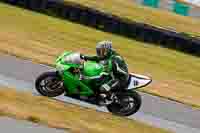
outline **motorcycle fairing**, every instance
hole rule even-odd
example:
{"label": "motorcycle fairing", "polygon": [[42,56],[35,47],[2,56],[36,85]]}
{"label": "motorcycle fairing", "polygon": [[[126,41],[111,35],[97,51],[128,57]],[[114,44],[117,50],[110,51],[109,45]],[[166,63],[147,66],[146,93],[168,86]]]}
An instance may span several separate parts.
{"label": "motorcycle fairing", "polygon": [[152,79],[149,77],[142,75],[131,73],[130,76],[130,81],[127,89],[130,90],[131,89],[135,89],[147,86],[149,84],[152,82]]}

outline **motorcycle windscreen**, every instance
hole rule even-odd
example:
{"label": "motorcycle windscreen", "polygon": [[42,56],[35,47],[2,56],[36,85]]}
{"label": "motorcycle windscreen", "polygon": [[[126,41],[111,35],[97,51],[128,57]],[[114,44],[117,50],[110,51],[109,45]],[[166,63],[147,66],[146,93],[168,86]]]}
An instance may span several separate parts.
{"label": "motorcycle windscreen", "polygon": [[134,73],[130,74],[131,78],[127,89],[134,89],[144,87],[151,83],[152,81],[153,80],[149,77],[137,74],[132,74]]}

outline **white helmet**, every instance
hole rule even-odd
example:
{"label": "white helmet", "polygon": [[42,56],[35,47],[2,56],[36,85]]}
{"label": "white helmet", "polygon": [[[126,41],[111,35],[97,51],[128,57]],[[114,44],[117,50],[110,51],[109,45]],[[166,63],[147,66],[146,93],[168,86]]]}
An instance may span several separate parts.
{"label": "white helmet", "polygon": [[111,54],[112,50],[112,42],[110,41],[102,41],[98,43],[97,42],[96,50],[97,56],[104,57],[105,57]]}

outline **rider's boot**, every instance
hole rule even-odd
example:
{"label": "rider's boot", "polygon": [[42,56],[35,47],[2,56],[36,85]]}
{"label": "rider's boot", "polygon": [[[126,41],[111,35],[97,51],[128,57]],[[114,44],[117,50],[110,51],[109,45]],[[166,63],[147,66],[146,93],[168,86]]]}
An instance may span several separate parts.
{"label": "rider's boot", "polygon": [[108,99],[108,95],[104,93],[102,93],[101,95],[100,93],[99,100],[99,106],[104,106],[108,105],[112,103],[112,101],[109,97]]}

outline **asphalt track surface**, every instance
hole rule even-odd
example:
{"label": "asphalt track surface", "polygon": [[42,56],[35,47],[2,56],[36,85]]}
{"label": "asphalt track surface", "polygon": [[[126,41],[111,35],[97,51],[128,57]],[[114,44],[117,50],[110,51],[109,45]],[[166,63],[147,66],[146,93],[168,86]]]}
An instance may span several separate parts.
{"label": "asphalt track surface", "polygon": [[[190,106],[179,103],[147,94],[141,92],[143,103],[140,111],[133,115],[128,118],[134,119],[154,126],[170,130],[177,133],[200,133],[200,110],[194,109]],[[28,91],[32,93],[38,95],[34,88],[34,82],[37,76],[44,72],[53,70],[53,68],[45,65],[30,62],[32,61],[19,59],[15,57],[6,55],[0,55],[0,85],[11,87],[15,87],[18,91]],[[80,105],[85,107],[94,108],[99,111],[106,111],[106,109],[102,108],[89,104],[76,100],[62,96],[60,96],[55,98],[65,102],[67,102]],[[0,127],[1,129],[1,124]]]}
{"label": "asphalt track surface", "polygon": [[66,131],[60,130],[53,128],[51,128],[39,125],[34,123],[28,122],[24,120],[17,120],[10,118],[4,117],[0,117],[0,128],[1,132],[8,133],[66,133]]}

